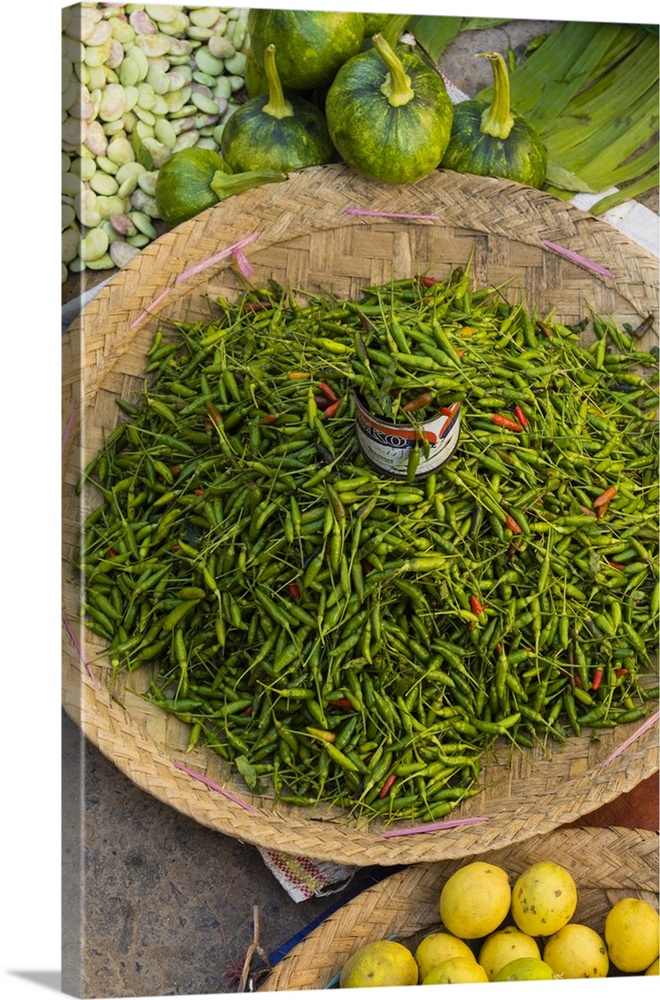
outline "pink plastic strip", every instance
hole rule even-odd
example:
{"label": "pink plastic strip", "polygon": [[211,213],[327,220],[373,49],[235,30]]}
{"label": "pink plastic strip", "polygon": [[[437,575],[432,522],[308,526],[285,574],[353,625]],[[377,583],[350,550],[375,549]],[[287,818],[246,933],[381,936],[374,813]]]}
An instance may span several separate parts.
{"label": "pink plastic strip", "polygon": [[410,835],[420,834],[458,827],[476,824],[477,823],[488,822],[488,817],[475,817],[453,820],[441,821],[403,829],[397,829],[385,832],[380,835],[383,838],[387,838]]}
{"label": "pink plastic strip", "polygon": [[173,760],[174,766],[185,773],[203,783],[213,790],[221,794],[237,804],[249,812],[257,814],[258,810],[231,793],[221,787],[211,780],[200,774]]}
{"label": "pink plastic strip", "polygon": [[647,719],[633,734],[617,747],[615,751],[599,764],[599,768],[603,768],[607,766],[619,756],[645,732],[651,728],[657,722],[660,717],[660,710]]}
{"label": "pink plastic strip", "polygon": [[131,323],[130,328],[132,328],[142,322],[147,317],[150,315],[150,311],[160,303],[170,291],[171,287],[170,285],[162,291],[138,317],[138,318]]}
{"label": "pink plastic strip", "polygon": [[101,686],[94,674],[81,646],[76,635],[70,625],[65,611],[62,608],[62,621],[86,669],[89,676],[93,683],[94,687],[98,690]]}
{"label": "pink plastic strip", "polygon": [[549,249],[553,250],[567,259],[596,273],[608,277],[614,277],[614,273],[602,266],[562,246],[547,240],[540,241]]}
{"label": "pink plastic strip", "polygon": [[390,218],[396,218],[414,220],[422,220],[441,221],[441,217],[436,215],[419,214],[399,213],[370,210],[357,207],[350,207],[345,209],[345,214],[367,216]]}
{"label": "pink plastic strip", "polygon": [[249,261],[245,254],[240,249],[234,252],[236,263],[242,275],[247,278],[251,277],[254,273]]}
{"label": "pink plastic strip", "polygon": [[176,278],[174,283],[177,284],[185,280],[211,266],[223,259],[242,250],[248,244],[260,237],[261,233],[257,231],[253,233],[204,261],[200,262],[181,274]]}

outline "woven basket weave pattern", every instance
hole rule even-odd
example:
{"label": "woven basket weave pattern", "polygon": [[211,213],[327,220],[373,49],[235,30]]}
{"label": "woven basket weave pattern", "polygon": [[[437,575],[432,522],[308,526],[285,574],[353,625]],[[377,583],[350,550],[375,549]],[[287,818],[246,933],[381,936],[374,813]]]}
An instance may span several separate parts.
{"label": "woven basket weave pattern", "polygon": [[456,861],[414,865],[389,877],[343,906],[312,931],[279,962],[261,986],[260,990],[322,989],[333,981],[350,955],[366,943],[394,936],[414,951],[423,936],[440,928],[438,907],[442,885],[458,868],[478,858],[503,867],[513,881],[527,866],[540,861],[555,861],[569,870],[578,888],[578,904],[572,921],[586,924],[602,935],[607,911],[619,899],[629,895],[642,898],[658,909],[658,835],[652,832],[619,828],[577,828],[558,831],[505,849]]}
{"label": "woven basket weave pattern", "polygon": [[[63,461],[63,592],[65,613],[101,683],[95,689],[68,634],[64,633],[63,676],[64,707],[90,740],[138,785],[202,824],[245,841],[318,859],[358,865],[436,860],[499,848],[574,820],[630,788],[657,769],[657,728],[648,732],[605,769],[598,766],[635,727],[604,731],[597,742],[586,735],[559,748],[538,749],[509,757],[505,746],[487,768],[488,790],[458,807],[454,817],[488,816],[490,822],[433,835],[382,840],[377,829],[358,829],[336,814],[333,822],[316,822],[331,816],[255,799],[237,778],[228,776],[219,757],[199,749],[187,755],[188,727],[138,697],[147,682],[143,676],[121,677],[110,693],[99,640],[77,626],[80,593],[69,563],[79,541],[81,518],[99,502],[93,493],[74,491],[81,471],[117,423],[116,398],[132,399],[143,385],[146,353],[161,316],[173,320],[211,317],[216,296],[233,296],[242,285],[230,256],[181,282],[178,276],[240,240],[259,234],[245,250],[258,285],[273,279],[293,290],[325,289],[341,296],[358,296],[363,285],[424,272],[443,278],[451,267],[469,262],[477,285],[508,283],[508,293],[567,324],[582,319],[589,308],[636,325],[649,314],[656,318],[647,342],[657,337],[658,261],[605,224],[547,195],[511,183],[440,172],[404,188],[370,184],[342,165],[306,170],[284,182],[234,197],[153,242],[88,304],[63,339],[63,422],[69,428]],[[603,278],[545,249],[543,239],[567,246],[614,272],[614,278]],[[185,761],[185,765],[238,795],[257,811],[250,812],[175,768],[173,761]],[[346,214],[354,206],[381,212],[428,214],[440,219],[416,221]]]}

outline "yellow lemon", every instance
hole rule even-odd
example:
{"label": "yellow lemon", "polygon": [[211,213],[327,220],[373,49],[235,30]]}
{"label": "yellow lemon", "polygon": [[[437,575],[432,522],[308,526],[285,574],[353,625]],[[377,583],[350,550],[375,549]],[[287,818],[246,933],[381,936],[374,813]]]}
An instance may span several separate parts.
{"label": "yellow lemon", "polygon": [[600,935],[590,927],[579,923],[569,923],[548,938],[543,949],[543,959],[553,970],[558,975],[566,979],[581,978],[600,978],[608,976],[609,961],[606,943]]}
{"label": "yellow lemon", "polygon": [[556,978],[554,973],[550,966],[541,959],[521,957],[510,962],[501,969],[494,977],[494,982],[504,982],[538,980],[551,980]]}
{"label": "yellow lemon", "polygon": [[418,966],[411,951],[400,943],[389,940],[379,940],[363,946],[351,955],[344,965],[340,975],[340,988],[404,986],[418,985]]}
{"label": "yellow lemon", "polygon": [[512,892],[511,909],[513,919],[518,928],[531,936],[550,936],[571,920],[577,905],[577,889],[571,874],[559,864],[552,862],[538,862],[528,867],[515,881]]}
{"label": "yellow lemon", "polygon": [[414,954],[419,968],[420,981],[433,969],[449,958],[460,957],[474,960],[474,954],[466,943],[453,935],[439,931],[428,934],[419,944]]}
{"label": "yellow lemon", "polygon": [[430,971],[422,981],[422,985],[441,984],[472,983],[488,982],[487,974],[481,965],[477,963],[474,957],[470,958],[458,956],[446,960]]}
{"label": "yellow lemon", "polygon": [[497,929],[507,915],[511,900],[511,891],[507,873],[501,867],[485,862],[472,862],[458,869],[445,883],[441,891],[439,909],[442,922],[449,933],[466,940],[484,937]]}
{"label": "yellow lemon", "polygon": [[645,970],[645,975],[659,975],[659,960],[657,957],[654,962],[652,962],[650,966]]}
{"label": "yellow lemon", "polygon": [[538,945],[534,938],[524,933],[514,926],[508,926],[494,932],[488,936],[481,946],[478,956],[478,962],[486,971],[489,981],[493,981],[494,977],[499,970],[514,959],[523,957],[541,959],[541,953]]}
{"label": "yellow lemon", "polygon": [[619,971],[633,973],[644,972],[659,955],[659,929],[660,919],[657,911],[647,901],[637,898],[623,898],[611,907],[607,915],[605,923],[605,939],[611,961]]}

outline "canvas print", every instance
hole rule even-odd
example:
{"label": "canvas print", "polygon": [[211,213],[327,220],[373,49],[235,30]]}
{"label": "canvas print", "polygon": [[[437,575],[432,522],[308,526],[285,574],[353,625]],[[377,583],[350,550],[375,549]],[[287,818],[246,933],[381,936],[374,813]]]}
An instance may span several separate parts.
{"label": "canvas print", "polygon": [[63,736],[62,991],[84,999],[460,984],[477,992],[493,982],[625,978],[644,993],[658,973],[658,233],[658,25],[418,13],[78,2],[62,8],[62,732]]}

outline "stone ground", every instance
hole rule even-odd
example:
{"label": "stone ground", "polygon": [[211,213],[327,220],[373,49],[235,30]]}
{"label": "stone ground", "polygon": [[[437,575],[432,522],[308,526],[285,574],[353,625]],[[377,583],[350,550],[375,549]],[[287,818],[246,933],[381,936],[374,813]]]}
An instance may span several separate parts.
{"label": "stone ground", "polygon": [[[86,744],[76,726],[64,715],[62,723],[63,787],[63,958],[62,991],[74,996],[92,998],[218,994],[236,992],[237,977],[253,935],[253,906],[259,906],[262,946],[269,954],[350,893],[350,886],[337,895],[295,903],[267,869],[257,849],[202,827],[140,790],[90,744]],[[470,96],[489,82],[489,66],[471,56],[487,49],[522,51],[531,39],[555,27],[556,21],[514,21],[500,27],[462,36],[447,50],[440,65],[450,79]],[[657,212],[657,190],[643,201]]]}

